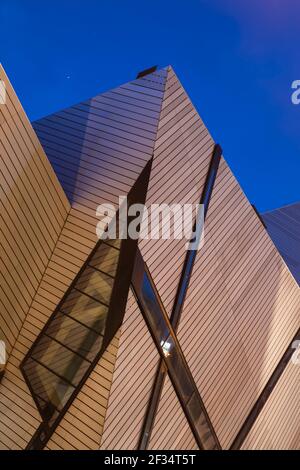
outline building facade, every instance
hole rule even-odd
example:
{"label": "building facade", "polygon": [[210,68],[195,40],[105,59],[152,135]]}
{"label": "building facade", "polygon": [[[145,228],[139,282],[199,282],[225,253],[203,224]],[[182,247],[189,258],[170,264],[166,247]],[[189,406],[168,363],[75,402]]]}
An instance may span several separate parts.
{"label": "building facade", "polygon": [[[6,99],[0,106],[0,178],[1,202],[0,339],[6,344],[6,362],[2,370],[0,386],[0,449],[187,449],[300,449],[300,367],[295,359],[295,344],[300,338],[299,244],[300,204],[260,216],[248,201],[222,155],[220,146],[216,145],[171,67],[158,70],[154,67],[139,74],[136,80],[30,124],[2,67],[0,78],[5,83]],[[132,239],[99,240],[96,233],[100,221],[96,211],[100,204],[118,205],[120,195],[127,197],[130,204],[203,204],[206,236],[199,250],[187,249],[185,239]]]}

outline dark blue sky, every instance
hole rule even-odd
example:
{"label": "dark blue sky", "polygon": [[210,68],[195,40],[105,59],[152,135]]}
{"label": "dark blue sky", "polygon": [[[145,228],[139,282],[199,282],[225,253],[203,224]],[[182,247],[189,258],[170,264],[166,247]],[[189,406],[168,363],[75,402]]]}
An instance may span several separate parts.
{"label": "dark blue sky", "polygon": [[33,120],[97,94],[134,78],[137,72],[152,65],[172,65],[213,136],[223,147],[224,155],[250,200],[262,211],[299,201],[300,149],[300,107],[291,104],[291,82],[300,78],[300,1],[294,0],[105,0],[0,0],[0,59],[29,117]]}

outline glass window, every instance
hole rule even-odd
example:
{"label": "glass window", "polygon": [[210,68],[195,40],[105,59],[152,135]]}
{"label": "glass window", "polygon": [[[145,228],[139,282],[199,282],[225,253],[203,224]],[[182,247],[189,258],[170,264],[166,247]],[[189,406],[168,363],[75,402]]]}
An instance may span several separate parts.
{"label": "glass window", "polygon": [[72,394],[80,384],[82,379],[101,350],[103,344],[109,310],[109,306],[118,266],[120,251],[113,246],[100,242],[87,264],[73,284],[73,288],[68,292],[39,337],[31,349],[29,357],[25,359],[22,365],[22,370],[29,385],[43,418],[48,420],[63,408]]}

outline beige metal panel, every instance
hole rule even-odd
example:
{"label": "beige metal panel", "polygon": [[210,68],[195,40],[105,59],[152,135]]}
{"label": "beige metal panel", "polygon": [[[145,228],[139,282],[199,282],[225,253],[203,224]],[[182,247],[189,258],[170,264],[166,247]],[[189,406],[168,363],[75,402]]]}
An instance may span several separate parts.
{"label": "beige metal panel", "polygon": [[229,447],[299,326],[300,293],[296,283],[290,274],[264,228],[223,160],[219,170],[206,223],[204,247],[198,253],[178,333],[179,340],[219,439],[224,449]]}
{"label": "beige metal panel", "polygon": [[101,449],[136,449],[144,415],[149,398],[158,359],[158,354],[150,334],[132,293],[130,292],[125,316],[121,331],[120,343],[106,417],[103,435],[101,443]]}
{"label": "beige metal panel", "polygon": [[168,376],[167,377],[162,392],[162,394],[151,437],[149,445],[149,450],[198,450],[198,447],[189,425],[184,414],[183,410],[177,397],[172,384]]}
{"label": "beige metal panel", "polygon": [[0,78],[6,85],[6,103],[0,105],[0,212],[1,219],[0,238],[1,251],[0,270],[0,338],[6,342],[8,356],[9,356],[25,319],[62,227],[70,206],[54,172],[2,67],[0,65]]}
{"label": "beige metal panel", "polygon": [[300,372],[300,366],[294,364],[290,361],[275,387],[272,393],[245,440],[242,449],[248,449],[259,450],[263,449],[274,450],[300,450],[300,398],[299,394]]}
{"label": "beige metal panel", "polygon": [[[5,419],[0,422],[0,433],[6,436],[5,442],[0,443],[0,448],[8,447],[12,449],[24,448],[31,438],[40,423],[41,419],[19,368],[20,363],[59,302],[95,244],[96,237],[92,230],[85,232],[85,237],[77,236],[77,211],[72,209],[59,238],[22,328],[13,349],[7,365],[7,369],[0,385],[0,405],[6,407]],[[99,447],[100,439],[113,371],[118,344],[118,335],[116,335],[63,419],[57,430],[48,444],[48,448],[73,448],[82,449]],[[76,251],[72,244],[76,241]]]}

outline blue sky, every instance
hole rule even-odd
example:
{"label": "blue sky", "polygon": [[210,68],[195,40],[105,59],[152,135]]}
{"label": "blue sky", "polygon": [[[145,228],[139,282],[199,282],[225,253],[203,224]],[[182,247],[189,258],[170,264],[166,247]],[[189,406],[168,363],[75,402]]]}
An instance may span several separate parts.
{"label": "blue sky", "polygon": [[0,58],[31,121],[133,79],[138,71],[156,64],[160,66],[172,65],[215,140],[222,145],[225,157],[250,200],[261,212],[299,201],[300,149],[300,107],[291,103],[291,83],[300,77],[300,27],[300,2],[296,0],[76,0],[0,0]]}

